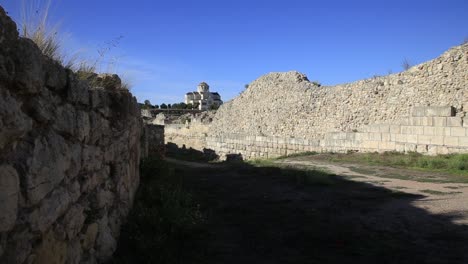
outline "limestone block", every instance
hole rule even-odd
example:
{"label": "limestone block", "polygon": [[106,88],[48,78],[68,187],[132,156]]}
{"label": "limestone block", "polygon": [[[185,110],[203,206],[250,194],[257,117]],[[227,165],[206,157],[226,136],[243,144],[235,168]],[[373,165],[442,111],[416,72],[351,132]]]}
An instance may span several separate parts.
{"label": "limestone block", "polygon": [[81,205],[76,205],[72,207],[71,207],[65,215],[63,221],[63,223],[68,239],[71,240],[80,232],[83,226],[85,220],[84,209]]}
{"label": "limestone block", "polygon": [[447,126],[447,117],[433,117],[433,124],[434,126],[443,127]]}
{"label": "limestone block", "polygon": [[466,136],[466,130],[468,129],[461,127],[451,127],[450,130],[450,136],[457,136],[462,137]]}
{"label": "limestone block", "polygon": [[375,133],[381,132],[380,131],[380,125],[376,124],[372,125],[369,125],[368,128],[368,132]]}
{"label": "limestone block", "polygon": [[463,127],[468,127],[468,117],[464,117],[463,120]]}
{"label": "limestone block", "polygon": [[380,124],[379,127],[379,132],[385,133],[389,133],[390,131],[390,125],[386,124]]}
{"label": "limestone block", "polygon": [[382,141],[391,141],[391,138],[390,133],[381,133]]}
{"label": "limestone block", "polygon": [[0,228],[0,232],[5,232],[10,230],[15,224],[16,218],[17,220],[18,201],[20,189],[19,188],[19,178],[17,173],[15,169],[8,165],[1,165],[0,168]]}
{"label": "limestone block", "polygon": [[459,137],[445,136],[444,139],[444,145],[451,146],[458,146],[459,144]]}
{"label": "limestone block", "polygon": [[47,230],[59,217],[65,213],[71,203],[71,199],[69,194],[66,189],[60,187],[52,192],[50,196],[42,201],[41,205],[31,213],[29,217],[29,221],[31,224],[31,228],[35,231],[39,231],[43,232]]}
{"label": "limestone block", "polygon": [[406,144],[405,145],[405,152],[416,152],[417,148],[417,145],[415,144],[408,143]]}
{"label": "limestone block", "polygon": [[417,143],[420,144],[431,144],[431,142],[432,136],[421,135],[417,135],[419,136],[416,138],[418,138]]}
{"label": "limestone block", "polygon": [[423,116],[430,117],[449,117],[454,116],[455,112],[453,107],[449,106],[426,106],[424,107],[414,107],[412,112],[412,116],[415,117],[425,117]]}
{"label": "limestone block", "polygon": [[418,135],[414,135],[411,134],[407,135],[407,142],[410,143],[417,144],[418,142]]}
{"label": "limestone block", "polygon": [[426,153],[428,150],[428,145],[422,144],[418,144],[416,147],[416,152],[421,153]]}
{"label": "limestone block", "polygon": [[369,140],[374,141],[381,141],[382,139],[382,133],[369,133]]}
{"label": "limestone block", "polygon": [[433,126],[434,124],[433,117],[423,117],[422,120],[422,125],[425,126]]}
{"label": "limestone block", "polygon": [[436,134],[436,127],[426,126],[422,127],[424,128],[424,135],[431,136]]}
{"label": "limestone block", "polygon": [[387,151],[391,150],[395,150],[396,146],[396,143],[394,142],[380,142],[379,145],[379,150],[383,150]]}
{"label": "limestone block", "polygon": [[400,142],[407,142],[408,140],[408,135],[404,134],[396,134],[395,137],[395,141]]}
{"label": "limestone block", "polygon": [[10,94],[7,90],[0,87],[0,149],[4,148],[8,144],[13,142],[20,138],[28,132],[32,127],[32,120],[26,115],[22,112],[21,107],[21,103],[17,102]]}
{"label": "limestone block", "polygon": [[410,125],[415,126],[419,126],[423,125],[423,120],[422,122],[423,117],[411,117],[410,120]]}
{"label": "limestone block", "polygon": [[401,126],[399,125],[390,125],[390,133],[396,134],[401,133]]}
{"label": "limestone block", "polygon": [[26,176],[27,197],[31,204],[36,204],[42,199],[60,183],[65,176],[66,171],[70,168],[71,159],[70,148],[62,137],[54,133],[50,133],[45,136],[37,138],[34,142],[34,148],[31,156],[28,160],[29,170]]}
{"label": "limestone block", "polygon": [[444,136],[431,136],[431,144],[436,145],[444,145]]}
{"label": "limestone block", "polygon": [[419,135],[423,135],[424,133],[424,127],[422,126],[414,126],[411,128],[412,134]]}
{"label": "limestone block", "polygon": [[448,117],[447,120],[447,126],[452,127],[462,127],[462,118],[460,117]]}
{"label": "limestone block", "polygon": [[459,139],[458,146],[461,147],[468,147],[468,137],[459,137]]}

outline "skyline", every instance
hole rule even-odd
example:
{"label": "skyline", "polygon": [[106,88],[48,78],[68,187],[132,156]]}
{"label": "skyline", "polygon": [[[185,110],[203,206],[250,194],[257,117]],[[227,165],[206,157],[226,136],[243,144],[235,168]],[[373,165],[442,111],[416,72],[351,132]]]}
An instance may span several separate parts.
{"label": "skyline", "polygon": [[[223,101],[228,101],[244,90],[244,85],[270,72],[297,70],[307,75],[311,81],[317,81],[325,85],[335,85],[386,74],[390,71],[394,73],[402,71],[402,63],[406,58],[414,65],[436,58],[451,47],[461,44],[468,36],[468,3],[459,0],[445,1],[377,1],[355,1],[351,3],[344,1],[290,1],[286,3],[279,1],[237,1],[233,3],[222,3],[215,1],[173,1],[169,2],[141,1],[132,5],[125,1],[54,1],[51,10],[51,23],[60,23],[60,31],[65,34],[64,45],[67,51],[82,51],[85,57],[96,56],[96,51],[123,35],[118,44],[109,51],[108,56],[113,62],[104,63],[109,70],[115,70],[133,83],[132,93],[142,102],[147,99],[154,104],[183,102],[186,92],[194,91],[200,82],[205,81],[210,85],[210,89],[221,94]],[[0,3],[18,24],[20,20],[21,1],[0,0]]]}

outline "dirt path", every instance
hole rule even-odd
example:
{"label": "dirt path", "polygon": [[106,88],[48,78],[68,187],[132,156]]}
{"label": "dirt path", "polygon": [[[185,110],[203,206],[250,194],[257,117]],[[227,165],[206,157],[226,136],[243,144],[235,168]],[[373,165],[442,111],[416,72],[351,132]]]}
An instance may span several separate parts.
{"label": "dirt path", "polygon": [[[435,214],[453,214],[459,217],[454,221],[459,224],[468,224],[468,184],[458,183],[423,182],[411,180],[396,179],[387,177],[387,175],[429,174],[427,172],[423,172],[405,169],[379,166],[372,166],[360,164],[338,163],[333,163],[304,157],[302,158],[293,158],[281,160],[277,162],[284,165],[295,166],[299,165],[314,168],[323,169],[337,175],[346,176],[354,181],[363,182],[397,191],[419,195],[424,195],[425,197],[414,202],[413,205]],[[434,178],[438,177],[433,175]]]}
{"label": "dirt path", "polygon": [[[398,263],[468,263],[468,227],[458,223],[466,223],[466,211],[462,205],[466,189],[464,184],[446,184],[411,182],[398,179],[387,179],[365,173],[363,166],[359,174],[346,166],[294,159],[280,161],[289,168],[265,167],[256,167],[245,164],[230,165],[222,164],[205,164],[170,160],[175,166],[177,172],[182,174],[186,186],[200,203],[201,210],[206,217],[207,235],[193,242],[201,248],[204,257],[200,260],[183,260],[179,263]],[[324,168],[340,176],[329,176],[329,181],[314,180],[315,174],[305,174],[312,177],[310,185],[296,179],[305,172],[294,168],[303,166]],[[437,190],[441,192],[460,191],[456,194],[435,195],[419,191],[426,189]]]}

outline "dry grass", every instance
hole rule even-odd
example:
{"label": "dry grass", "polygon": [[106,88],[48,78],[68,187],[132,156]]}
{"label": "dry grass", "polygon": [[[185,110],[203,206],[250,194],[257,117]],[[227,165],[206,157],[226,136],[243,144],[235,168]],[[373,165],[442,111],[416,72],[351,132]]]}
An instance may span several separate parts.
{"label": "dry grass", "polygon": [[[73,52],[63,49],[63,42],[64,36],[60,32],[60,23],[50,23],[50,13],[52,0],[22,0],[21,23],[21,28],[20,32],[22,37],[31,39],[39,48],[44,55],[58,62],[63,66],[74,71],[80,80],[90,81],[90,77],[97,73],[101,72],[106,57],[111,49],[116,47],[124,36],[120,36],[106,43],[105,47],[100,47],[97,51],[99,55],[98,58],[85,59],[80,56],[78,52]],[[126,80],[122,80],[122,84],[121,88],[129,90],[132,86],[130,81]],[[116,62],[113,60],[106,65],[108,70],[115,66]],[[93,85],[91,81],[89,85]]]}

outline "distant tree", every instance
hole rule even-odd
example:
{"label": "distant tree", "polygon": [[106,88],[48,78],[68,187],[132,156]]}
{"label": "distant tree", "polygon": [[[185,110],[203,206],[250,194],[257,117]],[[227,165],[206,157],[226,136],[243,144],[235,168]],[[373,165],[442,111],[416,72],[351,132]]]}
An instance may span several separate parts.
{"label": "distant tree", "polygon": [[405,57],[402,63],[402,66],[404,70],[406,70],[410,69],[412,65],[408,59],[406,58]]}
{"label": "distant tree", "polygon": [[194,103],[193,105],[193,109],[198,109],[199,107],[199,103]]}
{"label": "distant tree", "polygon": [[186,105],[186,109],[193,109],[193,105],[190,103]]}
{"label": "distant tree", "polygon": [[162,109],[166,109],[169,107],[164,103],[160,105],[160,108]]}
{"label": "distant tree", "polygon": [[210,110],[217,110],[219,107],[220,106],[216,104],[212,104],[210,107]]}
{"label": "distant tree", "polygon": [[171,109],[172,107],[171,103],[170,105],[169,103],[167,106],[168,109]]}
{"label": "distant tree", "polygon": [[159,105],[154,105],[155,110],[156,109],[159,109]]}
{"label": "distant tree", "polygon": [[144,103],[144,104],[148,106],[152,106],[149,100],[145,100]]}
{"label": "distant tree", "polygon": [[249,86],[249,84],[245,84],[244,87],[246,90]]}

